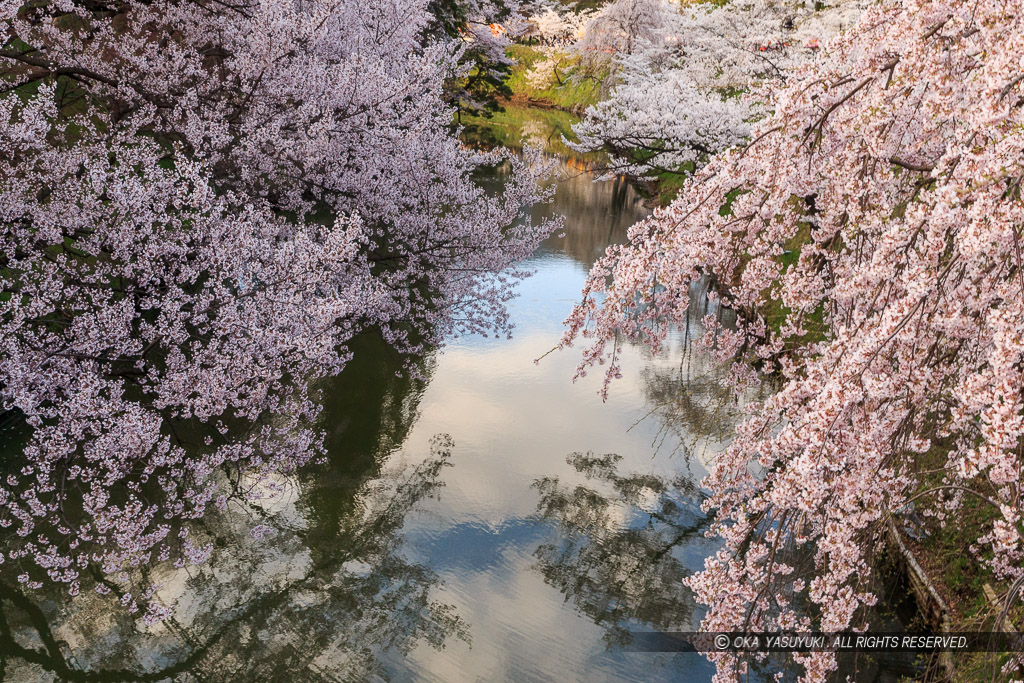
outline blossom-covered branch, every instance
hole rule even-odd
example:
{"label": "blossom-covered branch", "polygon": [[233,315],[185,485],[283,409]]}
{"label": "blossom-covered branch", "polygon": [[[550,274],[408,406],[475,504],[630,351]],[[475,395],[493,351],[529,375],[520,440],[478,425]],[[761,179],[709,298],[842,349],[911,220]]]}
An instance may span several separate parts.
{"label": "blossom-covered branch", "polygon": [[[1024,437],[1024,271],[1021,253],[1024,104],[1024,5],[1018,0],[890,0],[867,9],[856,28],[838,39],[824,59],[799,68],[784,85],[766,94],[774,113],[753,127],[750,144],[714,158],[689,181],[676,202],[631,229],[629,243],[610,250],[592,271],[582,304],[573,311],[564,343],[589,340],[579,372],[606,362],[609,380],[621,371],[611,349],[619,333],[659,348],[672,324],[685,318],[690,284],[700,277],[712,277],[723,305],[736,310],[739,322],[706,338],[719,357],[733,362],[733,380],[740,386],[758,381],[759,372],[778,376],[779,392],[752,407],[728,450],[716,460],[705,484],[724,546],[689,583],[709,611],[702,625],[712,631],[790,629],[836,631],[864,626],[862,609],[876,600],[869,587],[871,546],[892,515],[913,499],[919,510],[949,524],[968,498],[989,507],[995,519],[977,538],[971,551],[997,578],[1019,587],[1024,554],[1021,501]],[[833,654],[798,655],[807,680],[824,680],[836,664]],[[719,680],[732,680],[746,662],[718,654]],[[787,558],[810,552],[814,571],[801,574]],[[797,609],[795,597],[815,607]]]}
{"label": "blossom-covered branch", "polygon": [[[781,82],[792,68],[815,58],[822,43],[850,25],[866,3],[859,0],[838,0],[820,9],[771,0],[738,0],[719,6],[698,3],[681,6],[669,0],[644,0],[648,22],[632,22],[636,29],[628,41],[624,29],[600,32],[601,25],[593,26],[583,43],[599,43],[596,53],[614,68],[608,99],[586,109],[584,120],[573,128],[578,140],[573,146],[582,153],[601,150],[611,153],[608,172],[644,177],[668,173],[685,173],[706,162],[711,155],[739,144],[749,135],[751,121],[765,115],[763,103],[755,98],[743,99],[740,94],[770,82]],[[620,0],[606,9],[636,4],[636,0]]]}

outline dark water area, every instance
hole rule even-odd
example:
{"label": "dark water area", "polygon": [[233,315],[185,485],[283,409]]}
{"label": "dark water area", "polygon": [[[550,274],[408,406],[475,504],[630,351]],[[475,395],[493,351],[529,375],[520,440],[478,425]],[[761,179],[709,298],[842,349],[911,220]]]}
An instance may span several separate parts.
{"label": "dark water area", "polygon": [[[0,648],[8,680],[84,679],[80,671],[93,671],[92,680],[441,681],[709,681],[713,667],[698,653],[629,653],[624,647],[628,630],[695,630],[702,615],[681,580],[701,567],[718,542],[706,537],[698,484],[713,453],[724,448],[738,409],[723,390],[720,371],[690,345],[700,326],[675,332],[661,355],[626,344],[622,361],[624,376],[602,403],[598,376],[571,381],[579,350],[555,352],[534,363],[556,344],[589,268],[609,244],[625,241],[627,228],[648,213],[639,194],[625,181],[600,182],[567,163],[552,203],[535,208],[536,215],[565,214],[565,236],[549,238],[526,265],[537,272],[521,284],[510,311],[516,327],[513,340],[458,338],[423,361],[425,382],[395,375],[402,362],[370,335],[356,341],[355,359],[339,378],[323,384],[328,460],[282,482],[287,491],[262,507],[233,507],[205,523],[217,546],[209,564],[186,571],[160,567],[150,577],[162,584],[159,599],[176,607],[174,619],[150,627],[136,622],[106,598],[88,594],[70,603],[34,594],[29,602],[5,586]],[[249,532],[259,522],[277,530],[271,537],[256,541]]]}

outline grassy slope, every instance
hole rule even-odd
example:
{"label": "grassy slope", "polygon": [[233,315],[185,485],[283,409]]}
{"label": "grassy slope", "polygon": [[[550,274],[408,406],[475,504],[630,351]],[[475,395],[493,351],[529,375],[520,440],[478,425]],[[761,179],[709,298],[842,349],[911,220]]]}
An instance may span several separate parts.
{"label": "grassy slope", "polygon": [[506,83],[512,90],[516,99],[524,100],[535,106],[549,107],[579,114],[588,106],[596,103],[602,99],[602,83],[604,74],[576,79],[567,78],[568,74],[578,62],[578,58],[566,55],[564,65],[558,70],[564,80],[560,86],[556,81],[543,88],[537,88],[530,84],[527,75],[534,65],[547,58],[540,49],[525,45],[516,44],[509,47],[509,54],[517,61]]}

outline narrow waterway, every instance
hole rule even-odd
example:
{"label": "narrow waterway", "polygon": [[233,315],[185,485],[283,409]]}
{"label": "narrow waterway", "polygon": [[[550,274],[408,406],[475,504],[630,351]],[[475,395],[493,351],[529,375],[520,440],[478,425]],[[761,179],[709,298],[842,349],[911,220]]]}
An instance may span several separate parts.
{"label": "narrow waterway", "polygon": [[[10,680],[51,680],[87,669],[98,680],[265,681],[367,680],[480,681],[699,681],[711,678],[711,665],[697,653],[629,653],[623,646],[628,629],[694,630],[701,617],[681,579],[700,568],[716,542],[705,538],[698,483],[708,459],[728,438],[736,410],[718,380],[718,372],[688,341],[699,332],[696,323],[674,334],[663,354],[627,345],[622,353],[625,378],[614,384],[607,403],[598,396],[600,377],[571,382],[578,350],[546,354],[556,343],[591,265],[609,244],[625,241],[627,228],[648,213],[639,194],[623,181],[596,182],[576,164],[565,163],[553,203],[535,208],[536,215],[565,215],[565,234],[548,239],[527,264],[536,274],[522,283],[510,309],[516,326],[514,339],[458,338],[423,361],[424,381],[396,375],[402,363],[369,335],[357,341],[354,360],[340,377],[323,385],[328,460],[280,483],[286,492],[263,507],[235,507],[204,523],[217,545],[210,563],[198,568],[156,570],[160,599],[177,608],[173,620],[147,628],[98,595],[20,603],[6,594],[1,650]],[[258,523],[274,531],[258,541],[249,531]]]}
{"label": "narrow waterway", "polygon": [[[284,483],[289,491],[265,509],[234,509],[209,523],[218,546],[209,565],[189,571],[159,570],[160,597],[178,608],[172,623],[140,628],[103,598],[87,596],[70,603],[42,600],[37,607],[6,611],[19,643],[60,643],[43,664],[11,658],[7,672],[29,680],[53,678],[45,669],[89,669],[112,681],[128,671],[191,680],[291,680],[387,678],[401,680],[697,680],[709,677],[710,667],[699,655],[622,653],[620,636],[630,627],[690,629],[700,620],[681,581],[710,552],[694,483],[703,475],[701,457],[693,457],[689,427],[678,419],[679,410],[691,410],[702,444],[713,449],[722,432],[716,412],[728,413],[714,391],[681,403],[677,379],[707,374],[705,364],[682,351],[681,336],[659,358],[627,345],[622,361],[626,375],[603,404],[597,376],[571,382],[578,353],[564,350],[533,362],[556,344],[592,261],[647,213],[639,194],[622,180],[597,183],[575,163],[563,167],[554,201],[534,211],[566,216],[564,235],[549,238],[526,265],[537,273],[522,283],[510,308],[516,327],[513,339],[458,338],[424,361],[425,382],[396,376],[400,363],[370,337],[359,340],[353,362],[340,377],[324,385],[329,460]],[[258,521],[278,529],[272,537],[257,541],[247,531]],[[32,608],[51,625],[52,634],[33,627]]]}
{"label": "narrow waterway", "polygon": [[606,404],[598,397],[599,377],[571,383],[577,351],[556,352],[534,363],[559,340],[564,318],[577,300],[588,268],[610,243],[624,241],[626,228],[647,214],[640,197],[625,181],[594,183],[591,176],[566,165],[553,204],[537,210],[566,216],[565,236],[550,238],[527,264],[537,272],[519,287],[520,296],[511,306],[517,332],[512,340],[455,339],[435,360],[429,383],[418,401],[415,424],[390,462],[410,466],[423,462],[434,434],[450,434],[453,445],[438,499],[426,502],[407,518],[403,536],[406,556],[437,573],[436,599],[452,605],[471,637],[452,640],[440,651],[421,641],[410,652],[386,656],[386,667],[400,680],[702,680],[711,672],[701,656],[632,654],[618,650],[619,638],[629,626],[690,630],[697,616],[681,578],[701,565],[711,546],[703,537],[698,495],[691,483],[703,475],[699,457],[693,457],[686,425],[665,419],[677,413],[673,387],[686,363],[678,336],[670,351],[656,358],[638,348],[627,348],[624,357],[625,380],[616,383]]}

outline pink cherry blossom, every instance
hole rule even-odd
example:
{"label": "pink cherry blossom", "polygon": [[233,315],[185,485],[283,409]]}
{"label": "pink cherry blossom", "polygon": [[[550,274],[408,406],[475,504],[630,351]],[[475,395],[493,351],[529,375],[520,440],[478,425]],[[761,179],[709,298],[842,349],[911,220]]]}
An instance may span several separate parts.
{"label": "pink cherry blossom", "polygon": [[[583,301],[572,313],[563,343],[586,342],[579,373],[606,359],[608,381],[620,371],[614,355],[617,334],[660,347],[672,323],[684,321],[691,282],[711,277],[724,305],[736,311],[738,324],[705,339],[720,357],[759,373],[737,373],[744,383],[771,373],[779,391],[753,406],[706,480],[717,533],[726,544],[688,583],[709,610],[702,626],[711,631],[792,629],[832,631],[863,627],[864,607],[872,604],[870,552],[887,522],[910,502],[942,523],[953,523],[966,497],[991,507],[998,519],[976,542],[977,559],[1011,586],[1014,601],[1024,580],[1021,512],[1022,436],[1024,432],[1024,295],[1020,227],[1024,222],[1020,183],[1024,175],[1024,3],[1019,0],[890,0],[869,6],[856,27],[823,48],[820,58],[797,69],[781,85],[769,81],[755,94],[773,113],[753,126],[747,144],[714,158],[688,182],[678,201],[631,228],[629,243],[612,249],[592,270]],[[806,680],[823,681],[836,665],[832,653],[798,656]],[[715,655],[719,681],[731,680],[746,664],[727,654]],[[795,572],[788,558],[810,551],[814,568]],[[815,604],[816,618],[792,606],[793,592]]]}

